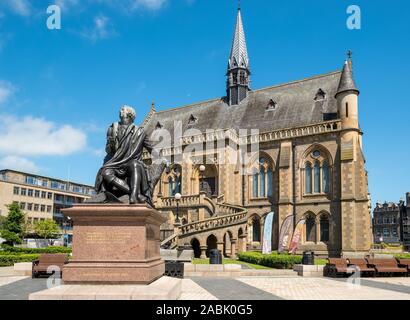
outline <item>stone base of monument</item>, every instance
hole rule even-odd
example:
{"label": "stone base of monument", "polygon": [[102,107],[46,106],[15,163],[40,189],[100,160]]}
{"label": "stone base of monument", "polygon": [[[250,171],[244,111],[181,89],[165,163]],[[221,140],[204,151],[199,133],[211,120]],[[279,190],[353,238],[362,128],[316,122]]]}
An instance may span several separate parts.
{"label": "stone base of monument", "polygon": [[42,291],[30,294],[29,296],[29,300],[177,300],[181,294],[182,284],[182,280],[168,277],[163,277],[147,285],[77,285],[63,285]]}
{"label": "stone base of monument", "polygon": [[158,279],[164,274],[165,266],[160,256],[160,226],[167,219],[157,211],[145,205],[103,204],[98,205],[92,204],[80,204],[63,211],[65,216],[69,217],[73,222],[73,255],[72,260],[63,270],[63,280],[65,284],[149,284]]}

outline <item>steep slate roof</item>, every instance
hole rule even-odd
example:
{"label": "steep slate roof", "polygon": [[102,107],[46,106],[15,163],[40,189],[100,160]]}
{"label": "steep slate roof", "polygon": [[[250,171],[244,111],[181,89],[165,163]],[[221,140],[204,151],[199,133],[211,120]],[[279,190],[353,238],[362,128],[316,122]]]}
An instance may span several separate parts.
{"label": "steep slate roof", "polygon": [[344,65],[340,82],[336,95],[347,91],[354,91],[358,93],[359,93],[359,90],[358,90],[353,77],[352,62],[351,60],[347,60]]}
{"label": "steep slate roof", "polygon": [[[173,135],[174,121],[182,121],[182,128],[183,132],[190,128],[200,129],[203,133],[207,129],[258,129],[262,132],[313,124],[336,118],[337,110],[336,96],[342,72],[338,71],[302,80],[266,88],[249,92],[248,97],[237,106],[229,106],[226,102],[224,97],[155,113],[145,127],[148,134],[153,132],[159,123]],[[314,100],[321,88],[325,93],[325,100]],[[277,104],[274,110],[268,110],[271,99]],[[192,116],[197,119],[194,123],[190,122]]]}
{"label": "steep slate roof", "polygon": [[242,19],[241,12],[238,8],[237,19],[233,41],[229,61],[228,68],[233,68],[237,66],[247,68],[249,68],[249,59],[247,49],[245,34]]}

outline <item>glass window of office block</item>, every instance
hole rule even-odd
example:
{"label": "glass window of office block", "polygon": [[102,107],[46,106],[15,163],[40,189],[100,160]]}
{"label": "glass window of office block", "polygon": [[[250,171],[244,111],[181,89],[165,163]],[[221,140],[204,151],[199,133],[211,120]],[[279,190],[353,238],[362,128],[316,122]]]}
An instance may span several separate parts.
{"label": "glass window of office block", "polygon": [[34,194],[36,198],[39,198],[40,196],[40,191],[39,190],[35,190]]}
{"label": "glass window of office block", "polygon": [[43,212],[45,212],[46,208],[46,206],[45,205],[41,205],[40,207],[40,211]]}
{"label": "glass window of office block", "polygon": [[34,204],[34,211],[38,212],[39,210],[39,204]]}
{"label": "glass window of office block", "polygon": [[28,203],[27,205],[27,209],[28,211],[32,211],[33,209],[33,204],[32,203]]}
{"label": "glass window of office block", "polygon": [[41,193],[41,198],[44,198],[44,200],[47,196],[47,192],[43,191]]}
{"label": "glass window of office block", "polygon": [[47,197],[48,199],[52,199],[52,193],[50,192],[48,192]]}
{"label": "glass window of office block", "polygon": [[14,195],[19,195],[20,191],[20,188],[18,187],[14,187],[13,190]]}

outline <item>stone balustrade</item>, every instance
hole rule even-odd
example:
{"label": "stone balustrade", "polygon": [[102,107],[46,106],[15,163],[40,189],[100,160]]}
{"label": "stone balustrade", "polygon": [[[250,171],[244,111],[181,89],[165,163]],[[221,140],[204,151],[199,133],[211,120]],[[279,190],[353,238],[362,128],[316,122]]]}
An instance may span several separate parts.
{"label": "stone balustrade", "polygon": [[[195,222],[183,225],[179,227],[179,232],[180,236],[186,236],[192,233],[195,233],[203,231],[207,231],[215,229],[223,228],[243,223],[246,221],[247,214],[247,210],[232,206],[228,205],[223,205],[223,206],[227,207],[231,207],[231,210],[235,213],[224,215],[218,216],[200,221]],[[224,210],[228,210],[226,207]],[[238,209],[241,210],[238,213]],[[218,205],[219,208],[221,205]]]}
{"label": "stone balustrade", "polygon": [[[180,208],[190,208],[205,207],[211,214],[211,215],[215,214],[216,210],[215,204],[212,200],[207,197],[205,193],[201,193],[198,195],[190,195],[186,196],[186,195],[182,196],[178,203]],[[173,197],[161,197],[163,198],[158,198],[156,204],[156,208],[161,209],[172,209],[177,207],[177,200]]]}
{"label": "stone balustrade", "polygon": [[[336,132],[341,130],[341,120],[333,120],[296,128],[283,129],[267,132],[239,137],[236,131],[231,129],[227,130],[217,130],[213,132],[181,137],[180,145],[176,147],[171,146],[167,148],[162,149],[162,155],[163,157],[180,154],[184,151],[182,146],[194,143],[204,143],[228,138],[236,143],[243,144],[247,144],[261,142],[266,142],[304,136],[315,135],[323,133]],[[144,152],[143,155],[144,160],[150,159],[148,152]]]}

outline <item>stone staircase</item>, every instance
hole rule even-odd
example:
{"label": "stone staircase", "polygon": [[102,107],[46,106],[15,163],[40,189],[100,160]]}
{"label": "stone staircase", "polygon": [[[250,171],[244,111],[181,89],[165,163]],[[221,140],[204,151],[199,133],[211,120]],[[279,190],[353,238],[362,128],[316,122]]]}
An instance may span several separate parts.
{"label": "stone staircase", "polygon": [[[207,198],[203,193],[199,195],[189,196],[183,196],[179,202],[179,208],[193,208],[202,207],[207,209],[210,213],[212,217],[203,220],[190,223],[179,226],[176,232],[161,242],[161,247],[164,247],[168,244],[167,248],[172,249],[176,248],[179,241],[192,235],[213,230],[227,228],[240,224],[246,223],[247,213],[248,213],[246,209],[241,207],[225,203],[221,203],[215,202],[211,199]],[[161,200],[157,205],[157,209],[172,210],[177,208],[177,203],[174,197],[169,197],[167,198],[162,198]]]}

